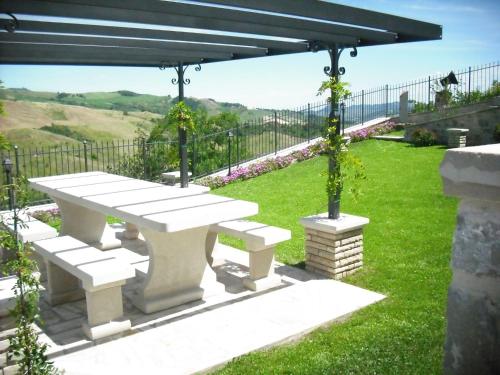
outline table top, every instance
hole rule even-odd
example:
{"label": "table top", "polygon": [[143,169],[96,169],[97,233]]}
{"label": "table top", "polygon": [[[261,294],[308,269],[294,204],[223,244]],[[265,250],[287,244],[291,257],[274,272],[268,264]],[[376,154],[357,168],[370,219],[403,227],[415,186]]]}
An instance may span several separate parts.
{"label": "table top", "polygon": [[241,218],[258,214],[258,204],[215,195],[207,193],[210,189],[198,185],[190,184],[188,188],[182,188],[101,172],[86,172],[80,173],[29,179],[30,185],[33,189],[43,192],[54,198],[59,199],[109,215],[114,216],[141,227],[145,227],[162,232],[174,232]]}

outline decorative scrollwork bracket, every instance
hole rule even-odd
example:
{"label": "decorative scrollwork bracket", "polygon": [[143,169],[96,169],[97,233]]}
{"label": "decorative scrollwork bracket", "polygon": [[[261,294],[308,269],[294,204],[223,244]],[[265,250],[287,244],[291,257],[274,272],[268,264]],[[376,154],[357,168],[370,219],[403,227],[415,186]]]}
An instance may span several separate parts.
{"label": "decorative scrollwork bracket", "polygon": [[[190,80],[189,78],[184,78],[184,75],[190,64],[184,64],[181,62],[177,63],[167,62],[161,62],[159,69],[162,70],[173,67],[177,73],[177,78],[174,78],[171,80],[172,84],[177,85],[181,83],[181,81],[183,85],[189,85],[191,81]],[[200,70],[201,72],[201,66],[202,65],[198,64],[195,67],[195,71],[199,72]]]}
{"label": "decorative scrollwork bracket", "polygon": [[346,71],[344,67],[339,67],[339,60],[341,55],[345,48],[353,48],[349,55],[352,57],[357,57],[357,48],[354,46],[342,46],[335,44],[331,45],[319,42],[313,42],[310,46],[311,51],[317,52],[323,49],[327,50],[329,54],[331,62],[331,66],[325,66],[323,70],[326,75],[330,76],[335,76],[344,75]]}
{"label": "decorative scrollwork bracket", "polygon": [[17,18],[11,13],[5,13],[12,18],[10,21],[9,19],[7,23],[4,27],[4,28],[7,32],[12,33],[16,31],[19,27],[19,22]]}

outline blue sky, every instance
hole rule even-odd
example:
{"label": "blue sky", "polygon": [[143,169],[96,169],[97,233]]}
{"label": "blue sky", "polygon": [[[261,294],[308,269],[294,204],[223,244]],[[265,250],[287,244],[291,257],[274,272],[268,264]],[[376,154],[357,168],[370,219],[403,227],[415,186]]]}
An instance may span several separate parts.
{"label": "blue sky", "polygon": [[[473,1],[451,0],[432,1],[354,0],[336,2],[344,4],[436,23],[443,26],[443,37],[441,41],[411,43],[398,45],[359,48],[357,58],[351,58],[347,52],[342,55],[341,64],[346,70],[343,80],[350,82],[352,91],[412,80],[434,74],[446,74],[451,70],[500,61],[500,0]],[[238,102],[250,107],[291,108],[319,100],[315,92],[324,78],[323,67],[330,61],[326,52],[315,53],[309,53],[203,65],[201,72],[195,72],[192,68],[187,71],[187,77],[191,79],[191,84],[185,88],[185,95],[201,98],[212,98],[218,101]],[[129,90],[158,95],[177,95],[177,87],[169,82],[176,76],[173,70],[160,71],[156,68],[65,67],[59,66],[24,66],[0,65],[0,78],[6,87],[23,87],[33,90],[76,92]]]}

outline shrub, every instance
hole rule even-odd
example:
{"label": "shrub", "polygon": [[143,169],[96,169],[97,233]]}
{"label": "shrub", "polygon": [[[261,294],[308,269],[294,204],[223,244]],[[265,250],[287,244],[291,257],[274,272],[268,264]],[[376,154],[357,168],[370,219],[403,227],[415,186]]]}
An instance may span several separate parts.
{"label": "shrub", "polygon": [[411,140],[415,147],[421,147],[430,146],[436,144],[436,137],[434,133],[428,130],[421,128],[419,128],[415,130],[411,136]]}

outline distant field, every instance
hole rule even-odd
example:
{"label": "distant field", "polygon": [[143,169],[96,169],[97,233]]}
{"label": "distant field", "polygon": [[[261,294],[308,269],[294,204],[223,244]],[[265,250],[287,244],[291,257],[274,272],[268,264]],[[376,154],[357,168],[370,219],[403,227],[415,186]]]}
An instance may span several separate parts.
{"label": "distant field", "polygon": [[[4,104],[7,115],[0,119],[0,128],[10,141],[22,148],[35,146],[71,143],[84,139],[96,141],[119,139],[132,139],[135,135],[135,131],[139,128],[146,130],[152,129],[154,119],[160,119],[161,115],[148,112],[127,112],[112,110],[104,110],[71,105],[65,105],[57,103],[48,103],[4,100]],[[72,131],[66,132],[51,131],[52,124],[59,128],[65,127]]]}

